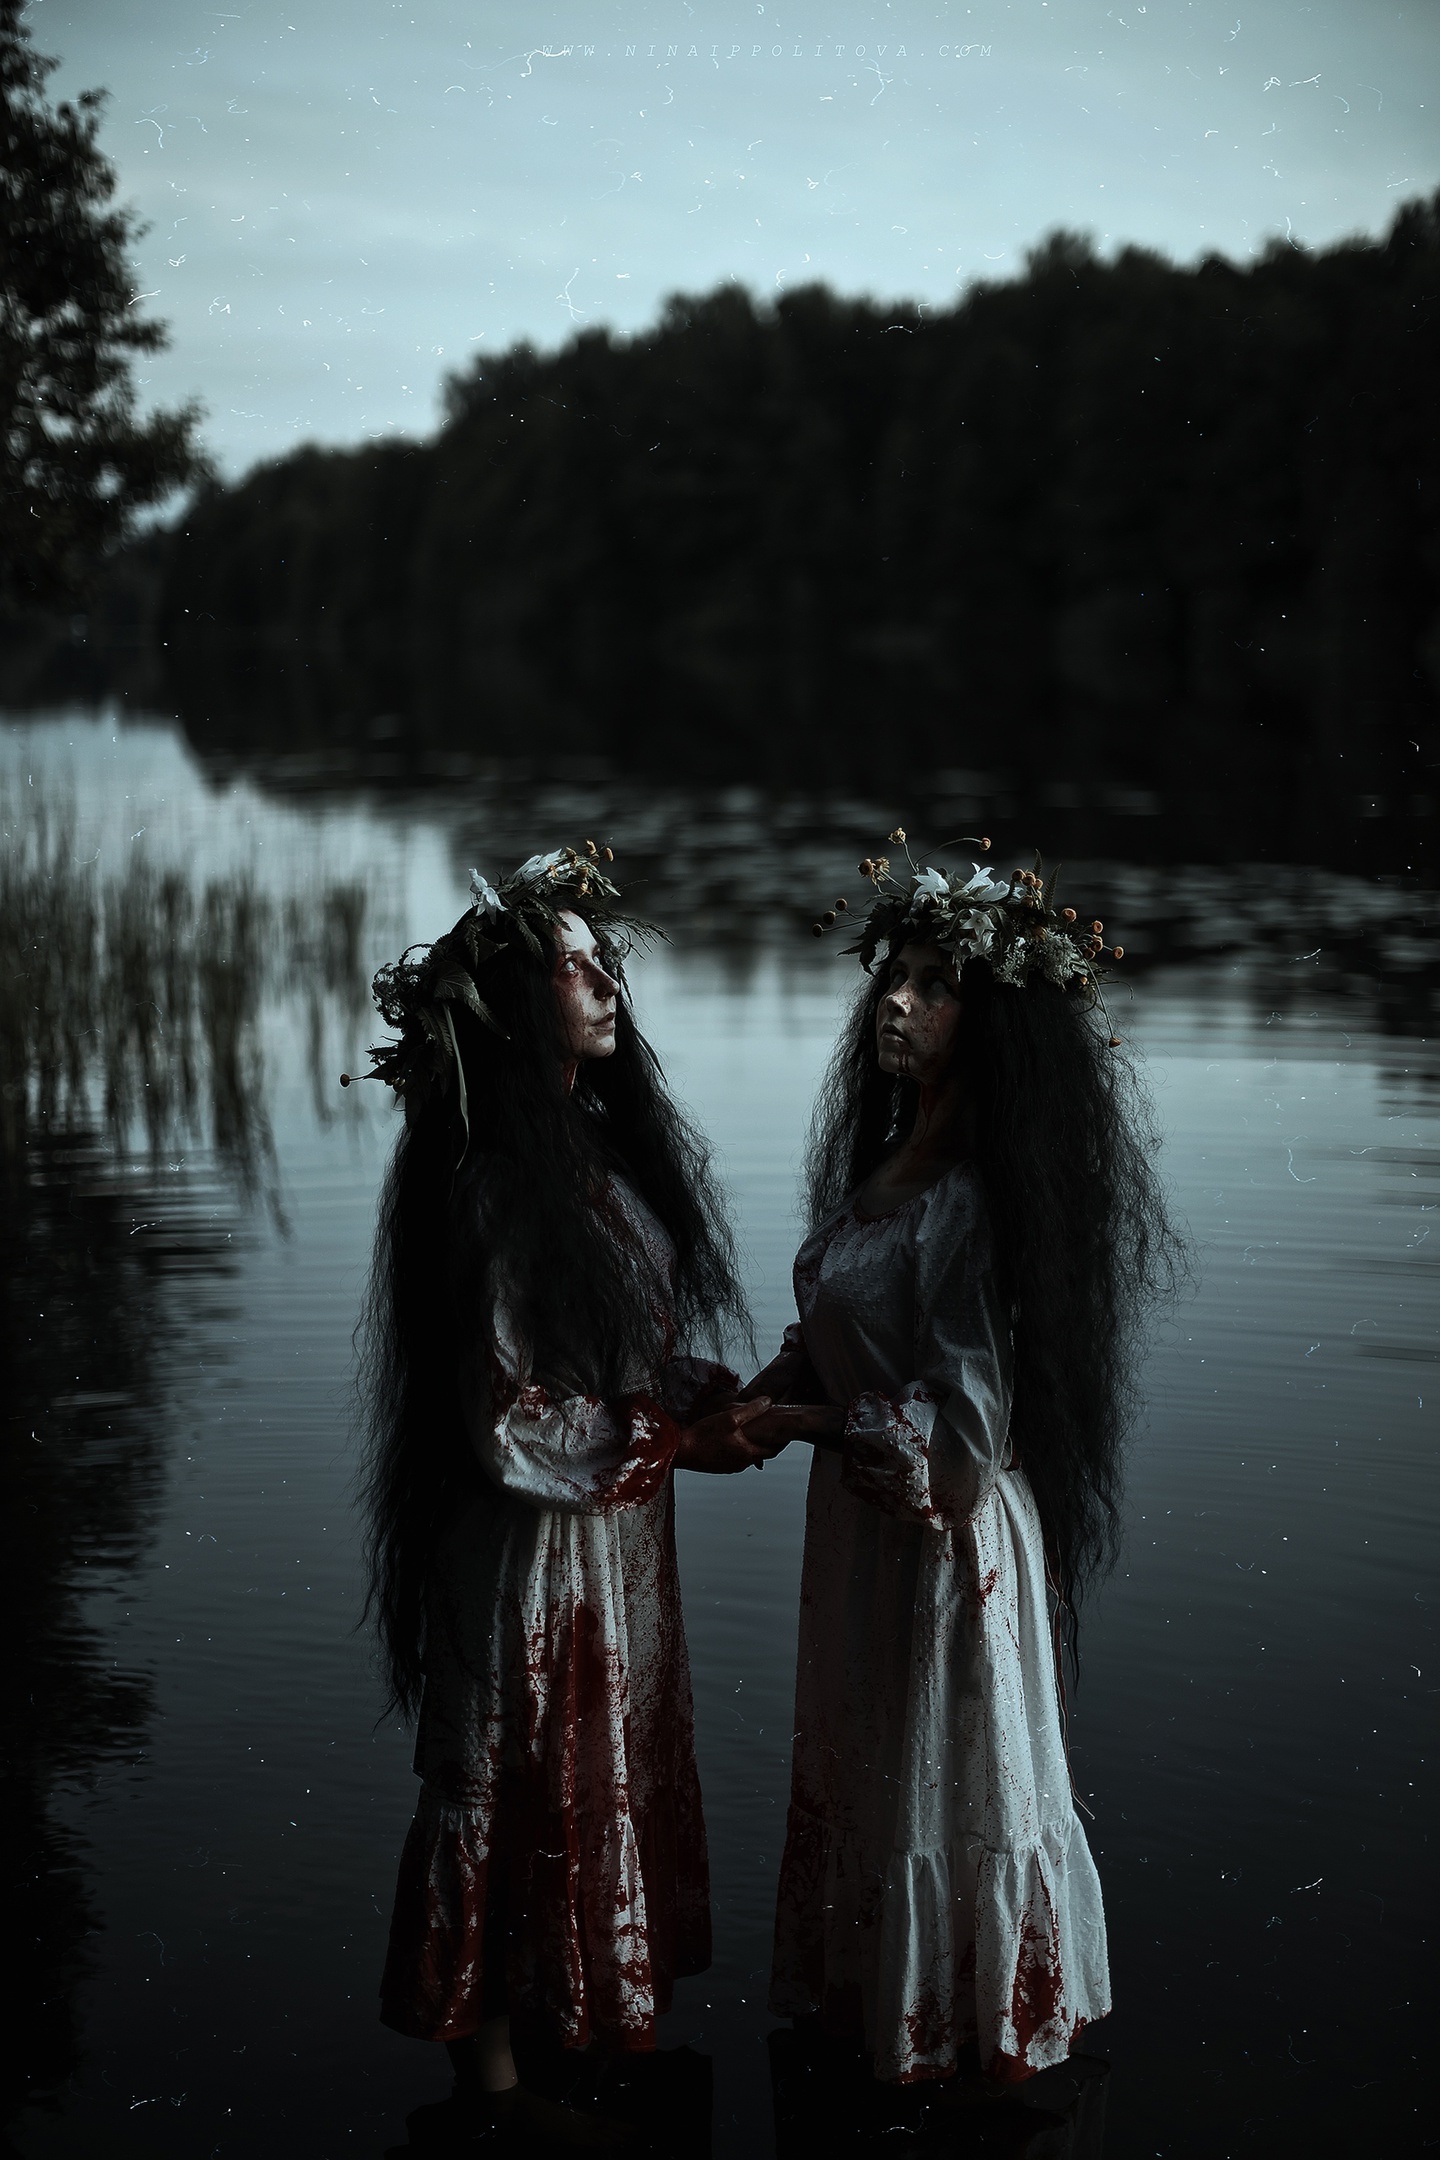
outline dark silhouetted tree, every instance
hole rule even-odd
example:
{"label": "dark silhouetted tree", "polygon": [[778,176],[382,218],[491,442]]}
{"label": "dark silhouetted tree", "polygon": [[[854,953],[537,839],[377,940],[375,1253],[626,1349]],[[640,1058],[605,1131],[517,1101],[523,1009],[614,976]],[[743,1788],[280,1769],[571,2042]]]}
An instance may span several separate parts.
{"label": "dark silhouetted tree", "polygon": [[1090,813],[1111,800],[1162,807],[1237,849],[1345,855],[1362,819],[1405,819],[1404,863],[1432,824],[1440,767],[1440,197],[1401,207],[1387,235],[1180,266],[1136,247],[1102,258],[1080,235],[1054,234],[1012,282],[975,286],[939,311],[795,288],[758,303],[735,286],[674,300],[636,336],[589,329],[550,354],[523,347],[476,361],[448,385],[445,422],[432,440],[299,449],[229,487],[198,491],[178,526],[126,551],[108,595],[109,651],[152,669],[143,692],[213,745],[347,753],[382,740],[388,759],[464,753],[527,759],[599,752],[651,770],[840,784],[894,770],[987,774],[992,796],[1076,811],[1068,852],[1095,845]]}
{"label": "dark silhouetted tree", "polygon": [[161,500],[200,471],[196,407],[140,414],[132,378],[133,356],[164,346],[166,326],[140,315],[126,252],[139,230],[130,211],[112,206],[116,173],[96,145],[104,93],[88,90],[74,103],[49,104],[44,85],[56,62],[34,53],[18,0],[0,0],[0,610],[61,605],[83,592],[99,561],[127,534],[137,510]]}

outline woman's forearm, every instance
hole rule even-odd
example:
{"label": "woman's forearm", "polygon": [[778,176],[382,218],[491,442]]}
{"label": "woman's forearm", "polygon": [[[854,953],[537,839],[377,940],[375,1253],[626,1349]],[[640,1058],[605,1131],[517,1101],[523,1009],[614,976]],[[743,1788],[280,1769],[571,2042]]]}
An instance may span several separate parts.
{"label": "woman's forearm", "polygon": [[737,1399],[743,1403],[764,1395],[774,1400],[782,1398],[792,1399],[785,1384],[795,1366],[803,1361],[790,1351],[782,1350],[739,1391]]}
{"label": "woman's forearm", "polygon": [[837,1451],[843,1449],[845,1427],[848,1414],[847,1406],[829,1403],[807,1404],[777,1402],[748,1428],[754,1436],[769,1441],[805,1440]]}
{"label": "woman's forearm", "polygon": [[824,1390],[805,1351],[787,1345],[741,1391],[739,1400],[750,1400],[763,1393],[773,1400],[791,1403],[816,1403],[825,1401]]}

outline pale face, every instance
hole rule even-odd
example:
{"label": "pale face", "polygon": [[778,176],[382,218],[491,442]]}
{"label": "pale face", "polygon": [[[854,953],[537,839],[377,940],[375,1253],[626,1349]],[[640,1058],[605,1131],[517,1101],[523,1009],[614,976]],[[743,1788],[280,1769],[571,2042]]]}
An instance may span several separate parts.
{"label": "pale face", "polygon": [[580,1060],[610,1057],[615,1048],[618,984],[600,964],[598,943],[590,926],[568,910],[561,913],[556,936],[557,952],[552,980],[570,1055]]}
{"label": "pale face", "polygon": [[885,991],[876,1014],[877,1057],[882,1071],[914,1080],[923,1087],[936,1084],[948,1068],[963,1009],[954,959],[932,942],[905,945],[888,966]]}

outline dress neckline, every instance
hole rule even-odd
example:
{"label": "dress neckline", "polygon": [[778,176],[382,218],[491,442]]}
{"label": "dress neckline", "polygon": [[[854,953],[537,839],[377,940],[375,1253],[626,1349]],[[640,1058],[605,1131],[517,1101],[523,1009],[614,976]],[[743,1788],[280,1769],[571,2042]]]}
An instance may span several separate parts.
{"label": "dress neckline", "polygon": [[950,1164],[925,1186],[894,1207],[876,1212],[867,1211],[861,1205],[858,1192],[849,1202],[849,1209],[857,1221],[866,1224],[879,1223],[900,1215],[935,1191],[945,1180],[958,1170],[971,1168],[971,1158],[965,1156]]}

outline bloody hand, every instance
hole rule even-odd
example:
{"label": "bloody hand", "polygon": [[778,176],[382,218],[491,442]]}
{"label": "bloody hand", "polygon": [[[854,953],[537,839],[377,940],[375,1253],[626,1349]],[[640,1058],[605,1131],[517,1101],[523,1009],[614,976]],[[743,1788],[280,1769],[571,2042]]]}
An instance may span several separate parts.
{"label": "bloody hand", "polygon": [[772,1408],[768,1398],[762,1397],[750,1403],[736,1401],[683,1429],[675,1456],[676,1467],[712,1474],[730,1475],[753,1466],[760,1466],[783,1448],[790,1436],[767,1438],[751,1437],[746,1428]]}

